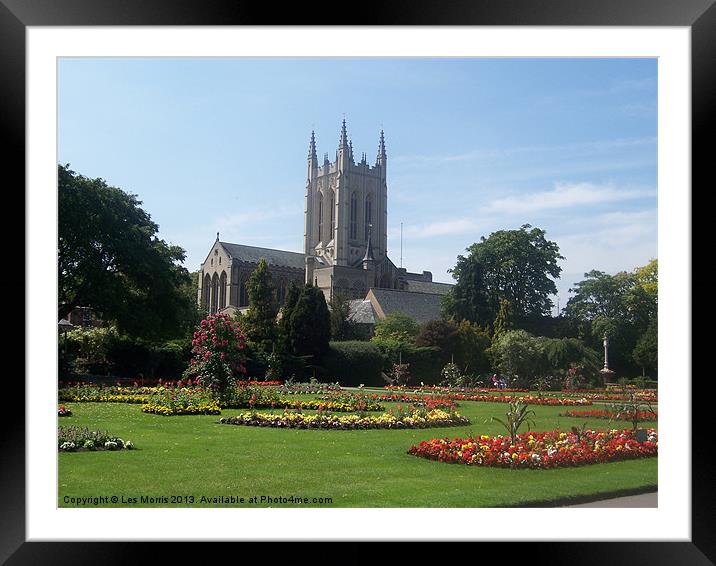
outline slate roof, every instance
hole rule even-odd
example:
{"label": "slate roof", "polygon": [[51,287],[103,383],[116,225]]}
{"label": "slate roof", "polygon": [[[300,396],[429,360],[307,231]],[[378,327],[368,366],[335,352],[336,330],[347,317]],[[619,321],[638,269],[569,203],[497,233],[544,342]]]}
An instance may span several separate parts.
{"label": "slate roof", "polygon": [[366,299],[349,300],[349,314],[348,319],[354,323],[363,324],[375,324],[376,320],[376,315],[371,301]]}
{"label": "slate roof", "polygon": [[446,295],[453,286],[452,284],[435,282],[427,282],[415,280],[406,280],[405,282],[406,290],[412,292]]}
{"label": "slate roof", "polygon": [[232,258],[251,263],[258,263],[260,259],[264,258],[269,265],[273,265],[305,270],[305,255],[301,253],[244,245],[221,242],[220,243]]}
{"label": "slate roof", "polygon": [[387,316],[393,312],[400,311],[412,317],[420,324],[433,320],[441,319],[441,302],[442,294],[414,292],[388,289],[372,288],[370,290],[375,298],[384,314]]}

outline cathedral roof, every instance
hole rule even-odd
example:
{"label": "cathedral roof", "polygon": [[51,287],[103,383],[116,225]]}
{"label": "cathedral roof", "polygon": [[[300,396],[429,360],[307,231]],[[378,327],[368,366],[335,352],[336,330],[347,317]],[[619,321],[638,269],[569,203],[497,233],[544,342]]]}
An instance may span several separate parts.
{"label": "cathedral roof", "polygon": [[447,294],[453,285],[448,283],[430,282],[407,279],[404,283],[407,291],[413,292],[435,294],[443,295]]}
{"label": "cathedral roof", "polygon": [[261,258],[265,259],[269,265],[273,265],[305,270],[305,255],[301,253],[245,245],[223,242],[219,242],[222,246],[231,257],[238,260],[250,263],[258,263]]}
{"label": "cathedral roof", "polygon": [[368,297],[372,295],[375,302],[374,306],[381,317],[387,316],[394,312],[399,311],[410,316],[420,324],[433,320],[438,320],[442,318],[441,301],[443,295],[439,294],[376,288],[371,288]]}
{"label": "cathedral roof", "polygon": [[376,320],[375,312],[372,305],[371,301],[366,299],[357,299],[349,301],[349,314],[348,319],[353,322],[359,324],[375,324]]}

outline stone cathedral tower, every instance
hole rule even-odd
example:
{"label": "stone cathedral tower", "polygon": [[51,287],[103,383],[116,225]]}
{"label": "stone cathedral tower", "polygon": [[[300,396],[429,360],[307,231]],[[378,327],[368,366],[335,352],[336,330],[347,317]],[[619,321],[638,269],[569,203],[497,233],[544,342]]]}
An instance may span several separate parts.
{"label": "stone cathedral tower", "polygon": [[367,290],[372,287],[396,288],[396,268],[387,256],[387,158],[384,135],[381,130],[376,161],[370,165],[364,152],[357,163],[353,153],[352,141],[348,139],[345,119],[343,119],[335,161],[330,161],[327,152],[320,164],[317,157],[315,133],[312,132],[309,146],[305,202],[304,252],[306,259],[306,283],[317,284],[329,298],[338,290],[354,298],[364,297]]}

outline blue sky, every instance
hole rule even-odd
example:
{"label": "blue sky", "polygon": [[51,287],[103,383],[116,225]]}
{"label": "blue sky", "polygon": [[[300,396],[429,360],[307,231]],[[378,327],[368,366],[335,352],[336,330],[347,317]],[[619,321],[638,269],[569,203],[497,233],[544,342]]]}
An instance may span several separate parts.
{"label": "blue sky", "polygon": [[657,256],[657,61],[653,59],[127,59],[61,59],[59,63],[59,160],[85,176],[103,178],[110,184],[138,195],[166,241],[183,247],[187,253],[186,268],[196,271],[220,230],[221,240],[302,252],[304,194],[308,140],[315,128],[319,155],[334,156],[344,114],[356,155],[375,159],[381,126],[385,131],[388,159],[389,256],[399,264],[401,221],[403,225],[403,265],[412,271],[431,270],[436,281],[453,282],[448,270],[467,246],[498,229],[514,229],[526,223],[543,228],[565,256],[558,286],[561,307],[566,303],[569,288],[592,268],[612,273],[642,265]]}

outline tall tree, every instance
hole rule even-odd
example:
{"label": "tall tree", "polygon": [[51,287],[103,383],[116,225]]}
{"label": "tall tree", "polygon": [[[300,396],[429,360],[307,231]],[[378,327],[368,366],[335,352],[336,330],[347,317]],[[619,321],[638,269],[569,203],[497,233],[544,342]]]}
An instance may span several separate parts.
{"label": "tall tree", "polygon": [[287,336],[292,354],[296,356],[312,356],[314,363],[319,360],[328,351],[331,332],[330,316],[323,292],[318,288],[311,285],[305,285],[302,289],[295,304],[289,315],[287,323]]}
{"label": "tall tree", "polygon": [[550,296],[558,293],[553,279],[559,278],[561,270],[557,263],[561,257],[557,244],[546,239],[544,230],[526,224],[517,230],[503,230],[492,233],[488,238],[482,237],[480,242],[473,244],[467,248],[468,256],[458,256],[456,266],[450,270],[457,282],[444,302],[446,314],[460,320],[464,319],[483,324],[492,324],[499,311],[501,299],[508,300],[515,321],[548,315],[553,306]]}
{"label": "tall tree", "polygon": [[266,259],[261,258],[257,267],[248,278],[247,285],[249,300],[249,308],[242,319],[244,332],[246,333],[247,339],[260,349],[269,352],[273,351],[277,337],[277,322],[278,306],[275,289]]}
{"label": "tall tree", "polygon": [[333,295],[329,304],[330,309],[331,327],[331,339],[339,341],[353,340],[357,338],[355,329],[355,325],[350,319],[350,301],[347,294],[337,291]]}
{"label": "tall tree", "polygon": [[188,271],[179,264],[186,258],[182,248],[168,244],[157,237],[158,226],[142,208],[137,196],[108,185],[102,178],[90,179],[72,171],[69,165],[58,165],[58,319],[65,318],[76,306],[87,306],[101,313],[104,319],[115,321],[119,329],[134,335],[149,338],[173,337],[178,335],[183,324],[192,317],[194,298],[190,301],[181,288],[190,281]]}
{"label": "tall tree", "polygon": [[575,293],[569,300],[565,309],[565,316],[575,321],[579,325],[580,336],[595,349],[601,350],[600,342],[605,334],[609,336],[609,353],[610,367],[622,373],[640,370],[642,366],[635,364],[633,352],[638,340],[647,332],[652,320],[656,319],[658,308],[658,277],[656,260],[647,265],[630,272],[623,271],[612,275],[595,270],[585,274],[585,279],[575,284],[574,288],[569,290]]}

